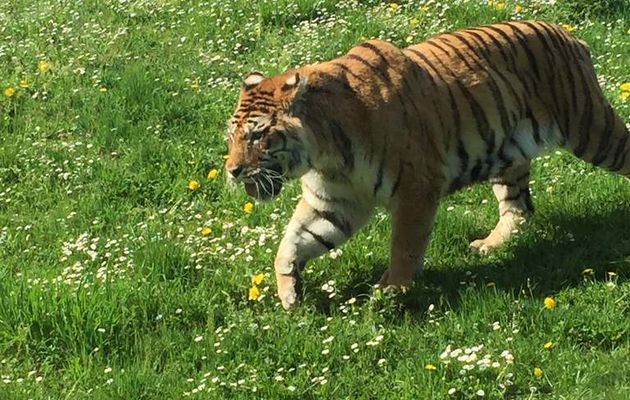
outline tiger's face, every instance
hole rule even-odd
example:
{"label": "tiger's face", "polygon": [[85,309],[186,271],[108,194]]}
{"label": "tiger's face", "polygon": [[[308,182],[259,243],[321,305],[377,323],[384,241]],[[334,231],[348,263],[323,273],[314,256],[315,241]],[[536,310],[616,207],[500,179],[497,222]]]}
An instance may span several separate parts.
{"label": "tiger's face", "polygon": [[236,111],[228,124],[227,140],[229,149],[229,156],[226,163],[226,168],[231,179],[238,183],[242,182],[248,195],[260,200],[268,200],[278,195],[287,179],[296,178],[308,171],[309,159],[306,131],[299,118],[294,115],[296,103],[299,99],[300,89],[305,83],[296,72],[266,79],[260,73],[252,73],[245,78]]}

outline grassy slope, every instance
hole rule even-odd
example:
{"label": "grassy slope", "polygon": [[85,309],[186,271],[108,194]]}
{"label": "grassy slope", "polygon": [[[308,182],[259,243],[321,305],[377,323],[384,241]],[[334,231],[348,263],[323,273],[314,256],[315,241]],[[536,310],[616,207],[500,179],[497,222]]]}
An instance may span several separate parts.
{"label": "grassy slope", "polygon": [[[268,1],[52,1],[13,0],[0,4],[0,86],[17,88],[16,95],[0,99],[0,399],[140,399],[192,397],[207,398],[449,398],[448,389],[457,389],[452,398],[473,398],[480,389],[486,398],[623,399],[630,393],[630,283],[630,186],[620,178],[591,167],[561,152],[536,160],[533,186],[538,215],[507,248],[487,258],[470,254],[466,244],[490,230],[496,220],[496,204],[488,187],[477,186],[447,198],[441,207],[424,274],[409,294],[395,299],[374,297],[370,286],[387,265],[389,222],[383,214],[335,256],[317,260],[307,268],[304,305],[292,315],[280,311],[270,274],[274,250],[299,192],[294,184],[275,203],[256,204],[252,214],[243,213],[246,194],[227,190],[222,178],[207,180],[206,173],[222,166],[224,125],[235,102],[240,75],[253,68],[274,74],[288,67],[334,57],[365,37],[382,37],[403,46],[444,30],[514,18],[542,19],[576,26],[575,33],[591,45],[606,92],[626,121],[630,121],[630,104],[619,99],[619,84],[628,80],[630,15],[625,0],[607,0],[584,8],[580,2],[523,1],[520,14],[511,1],[502,9],[480,1],[407,1],[396,10],[380,1],[280,0]],[[459,375],[463,362],[444,363],[438,356],[449,345],[462,348],[483,344],[478,357],[488,354],[499,367]],[[246,299],[252,274],[267,273],[261,287],[266,296],[257,303]],[[541,308],[546,295],[553,295],[559,304],[554,311]],[[202,187],[193,193],[186,188],[189,179],[199,179]],[[334,296],[320,288],[331,279]],[[51,65],[45,73],[36,66],[44,59]],[[545,371],[542,378],[532,376],[535,366]],[[212,235],[200,235],[203,226],[212,227]],[[514,364],[506,363],[505,350],[514,356]],[[29,88],[18,88],[20,79],[27,79]]]}

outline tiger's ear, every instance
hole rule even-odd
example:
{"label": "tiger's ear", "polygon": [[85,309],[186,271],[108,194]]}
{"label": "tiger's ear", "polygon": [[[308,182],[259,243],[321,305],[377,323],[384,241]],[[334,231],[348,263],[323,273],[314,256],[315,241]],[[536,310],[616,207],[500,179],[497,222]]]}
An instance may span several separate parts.
{"label": "tiger's ear", "polygon": [[245,76],[243,80],[243,89],[248,90],[250,90],[256,86],[261,82],[263,81],[265,77],[262,73],[255,71],[254,71]]}
{"label": "tiger's ear", "polygon": [[289,100],[289,110],[294,113],[299,113],[302,108],[303,96],[306,92],[308,88],[308,81],[306,77],[300,75],[297,71],[288,77],[281,88],[282,92],[287,93],[287,100]]}
{"label": "tiger's ear", "polygon": [[294,91],[294,98],[298,98],[300,94],[301,94],[305,91],[307,83],[307,78],[303,77],[297,72],[289,76],[281,88],[282,91],[285,92]]}

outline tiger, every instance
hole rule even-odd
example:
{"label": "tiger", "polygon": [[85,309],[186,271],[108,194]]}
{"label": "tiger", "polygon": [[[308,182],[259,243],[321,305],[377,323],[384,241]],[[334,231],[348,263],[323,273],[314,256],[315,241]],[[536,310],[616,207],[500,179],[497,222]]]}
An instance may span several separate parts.
{"label": "tiger", "polygon": [[378,288],[408,289],[416,272],[421,271],[440,198],[478,182],[489,182],[499,203],[499,220],[487,237],[471,242],[471,248],[485,254],[500,247],[535,212],[529,187],[531,160],[550,148],[562,147],[588,162],[630,178],[630,133],[600,88],[587,44],[562,27],[542,21],[511,21],[442,33],[403,50],[384,40],[366,40],[336,59],[292,69],[272,77],[255,71],[244,77],[236,109],[227,126],[228,156],[225,167],[234,183],[243,184],[247,194],[262,201],[278,196],[285,182],[300,178],[302,193],[278,248],[274,263],[278,296],[287,311],[297,306],[301,292],[301,272],[306,262],[344,243],[366,224],[379,206],[391,215],[390,265],[378,282]]}

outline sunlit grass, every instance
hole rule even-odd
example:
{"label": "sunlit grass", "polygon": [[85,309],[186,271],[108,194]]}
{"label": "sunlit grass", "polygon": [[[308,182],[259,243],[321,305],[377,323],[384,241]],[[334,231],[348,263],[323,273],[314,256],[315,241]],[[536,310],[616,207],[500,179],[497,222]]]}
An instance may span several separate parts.
{"label": "sunlit grass", "polygon": [[621,178],[585,164],[560,151],[535,160],[532,188],[538,213],[505,249],[485,258],[470,253],[467,243],[487,233],[497,220],[497,205],[487,185],[466,189],[446,199],[441,206],[423,274],[408,294],[395,298],[384,297],[370,287],[388,265],[389,218],[382,212],[347,245],[311,263],[305,271],[304,302],[295,313],[283,312],[275,295],[272,264],[276,248],[300,190],[291,183],[277,201],[261,204],[248,199],[243,190],[226,185],[223,167],[225,122],[234,108],[241,76],[252,69],[272,74],[290,67],[335,57],[365,38],[379,37],[403,46],[446,30],[509,19],[542,19],[563,24],[590,45],[603,88],[624,120],[630,121],[630,15],[622,0],[605,0],[590,7],[579,1],[399,1],[317,0],[214,1],[52,1],[14,0],[0,3],[0,400],[9,399],[335,398],[454,399],[483,398],[626,399],[630,394],[630,283],[630,185]]}

